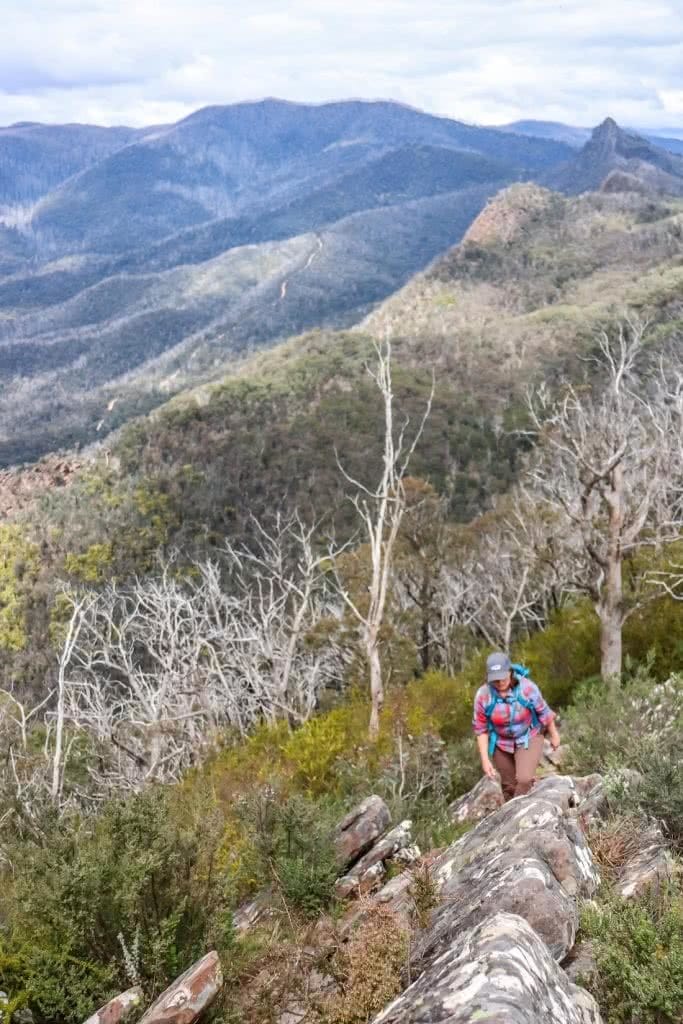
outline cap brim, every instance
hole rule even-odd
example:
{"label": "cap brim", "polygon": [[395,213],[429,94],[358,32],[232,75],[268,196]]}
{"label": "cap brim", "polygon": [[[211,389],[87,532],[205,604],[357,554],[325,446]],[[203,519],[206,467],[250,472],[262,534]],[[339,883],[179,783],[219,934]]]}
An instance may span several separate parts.
{"label": "cap brim", "polygon": [[508,678],[511,670],[502,671],[492,672],[488,674],[488,682],[502,681]]}

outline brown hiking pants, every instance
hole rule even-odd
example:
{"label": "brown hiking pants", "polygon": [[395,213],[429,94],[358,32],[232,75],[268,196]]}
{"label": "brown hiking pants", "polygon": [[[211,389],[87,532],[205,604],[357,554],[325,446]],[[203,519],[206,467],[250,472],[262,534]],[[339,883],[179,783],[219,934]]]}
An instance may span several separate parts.
{"label": "brown hiking pants", "polygon": [[497,745],[493,755],[493,763],[500,775],[503,794],[506,801],[529,792],[534,783],[537,768],[542,756],[544,737],[540,734],[530,737],[528,748],[517,748],[514,754],[503,750]]}

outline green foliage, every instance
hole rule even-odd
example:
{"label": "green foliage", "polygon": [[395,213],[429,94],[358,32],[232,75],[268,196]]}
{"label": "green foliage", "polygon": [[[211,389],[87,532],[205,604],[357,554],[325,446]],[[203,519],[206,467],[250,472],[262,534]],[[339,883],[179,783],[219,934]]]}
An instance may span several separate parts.
{"label": "green foliage", "polygon": [[153,788],[143,794],[111,803],[92,824],[65,821],[47,830],[44,847],[22,846],[12,896],[10,946],[16,967],[14,982],[43,1022],[79,1022],[108,997],[131,984],[124,951],[138,949],[134,958],[136,975],[149,997],[153,996],[214,944],[223,949],[231,942],[230,893],[215,864],[221,832],[210,806],[174,806],[174,793]]}
{"label": "green foliage", "polygon": [[309,917],[316,917],[332,900],[334,882],[338,873],[332,836],[333,828],[340,815],[340,805],[327,805],[295,795],[283,800],[271,787],[265,787],[240,802],[238,814],[252,847],[253,869],[257,888],[275,884],[289,906]]}
{"label": "green foliage", "polygon": [[296,784],[311,794],[319,794],[334,787],[336,761],[344,751],[348,751],[354,740],[362,742],[363,732],[367,730],[366,707],[357,705],[333,710],[325,715],[311,719],[299,729],[293,732],[282,748],[282,754],[287,765],[291,766]]}
{"label": "green foliage", "polygon": [[566,727],[571,737],[570,754],[571,758],[570,769],[578,774],[609,771],[613,767],[639,769],[651,756],[663,759],[669,746],[678,740],[683,716],[683,683],[678,676],[663,684],[655,684],[645,668],[624,685],[608,687],[599,680],[588,682],[578,690],[573,705],[565,710]]}
{"label": "green foliage", "polygon": [[82,554],[67,554],[65,561],[65,569],[68,574],[85,583],[99,583],[104,581],[110,570],[113,559],[113,549],[111,541],[106,543],[97,543],[90,545]]}
{"label": "green foliage", "polygon": [[0,526],[0,648],[10,652],[22,650],[26,646],[27,640],[26,612],[27,596],[38,572],[38,548],[28,540],[23,529],[17,524],[5,524]]}
{"label": "green foliage", "polygon": [[531,676],[541,686],[544,697],[552,707],[561,707],[568,703],[577,682],[599,672],[599,623],[589,602],[582,601],[558,611],[549,626],[516,645],[513,658],[531,669]]}
{"label": "green foliage", "polygon": [[582,930],[593,943],[597,970],[589,985],[600,1006],[606,1024],[679,1024],[683,1016],[683,896],[678,886],[663,886],[660,892],[650,892],[638,899],[626,901],[614,895],[604,900],[601,905],[585,909],[582,916]]}

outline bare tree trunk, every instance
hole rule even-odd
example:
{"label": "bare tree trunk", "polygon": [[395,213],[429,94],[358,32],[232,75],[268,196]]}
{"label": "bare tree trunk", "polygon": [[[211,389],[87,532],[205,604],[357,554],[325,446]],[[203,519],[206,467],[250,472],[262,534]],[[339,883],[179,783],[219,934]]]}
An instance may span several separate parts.
{"label": "bare tree trunk", "polygon": [[85,601],[80,601],[75,604],[69,624],[66,639],[60,657],[58,669],[58,696],[56,712],[55,747],[53,758],[52,769],[51,796],[54,803],[58,802],[62,788],[64,766],[62,762],[65,718],[66,674],[81,627],[82,621],[81,613]]}
{"label": "bare tree trunk", "polygon": [[369,632],[366,645],[367,655],[370,671],[371,711],[369,726],[369,739],[374,742],[379,737],[380,716],[384,701],[384,694],[377,632],[373,630]]}
{"label": "bare tree trunk", "polygon": [[621,542],[623,527],[623,469],[620,463],[613,470],[607,495],[609,509],[608,526],[607,564],[604,586],[604,596],[599,603],[598,610],[601,626],[600,648],[601,652],[601,676],[605,682],[621,676],[622,666],[623,595],[622,568],[623,557]]}

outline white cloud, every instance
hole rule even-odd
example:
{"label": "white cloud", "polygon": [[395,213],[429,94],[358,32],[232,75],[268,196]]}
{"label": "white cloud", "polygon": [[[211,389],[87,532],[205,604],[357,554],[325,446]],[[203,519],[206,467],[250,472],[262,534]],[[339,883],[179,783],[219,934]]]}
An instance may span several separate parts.
{"label": "white cloud", "polygon": [[524,117],[559,119],[589,125],[610,114],[625,123],[655,128],[683,127],[683,8],[679,0],[489,0],[250,0],[35,0],[2,0],[3,14],[13,30],[0,38],[0,124],[27,119],[50,121],[80,120],[139,125],[174,120],[203,105],[275,96],[309,103],[353,97],[394,98],[433,112],[488,124]]}

